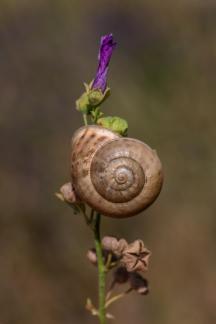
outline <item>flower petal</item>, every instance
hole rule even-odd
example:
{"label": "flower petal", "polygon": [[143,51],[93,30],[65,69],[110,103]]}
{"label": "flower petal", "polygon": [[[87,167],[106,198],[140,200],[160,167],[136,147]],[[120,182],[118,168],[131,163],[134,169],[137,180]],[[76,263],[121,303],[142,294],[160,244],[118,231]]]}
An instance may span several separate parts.
{"label": "flower petal", "polygon": [[99,52],[98,57],[99,62],[95,79],[94,80],[92,85],[92,89],[99,89],[103,92],[105,91],[107,82],[107,77],[108,67],[112,54],[113,51],[116,45],[116,42],[114,42],[112,33],[101,37],[100,48]]}

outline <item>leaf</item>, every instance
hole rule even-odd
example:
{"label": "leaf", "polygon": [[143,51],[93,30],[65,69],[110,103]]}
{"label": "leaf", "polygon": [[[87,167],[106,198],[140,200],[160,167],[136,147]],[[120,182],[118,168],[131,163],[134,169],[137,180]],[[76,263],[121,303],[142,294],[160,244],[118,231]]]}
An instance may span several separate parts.
{"label": "leaf", "polygon": [[113,117],[109,116],[107,117],[103,117],[98,119],[97,124],[104,127],[109,129],[123,136],[126,136],[127,134],[128,129],[128,125],[127,121],[119,117]]}

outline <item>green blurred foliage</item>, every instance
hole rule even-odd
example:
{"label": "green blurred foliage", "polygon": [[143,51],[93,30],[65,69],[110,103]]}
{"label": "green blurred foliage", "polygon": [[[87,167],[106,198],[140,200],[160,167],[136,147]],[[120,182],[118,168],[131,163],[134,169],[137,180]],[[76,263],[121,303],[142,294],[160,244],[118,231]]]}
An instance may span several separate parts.
{"label": "green blurred foliage", "polygon": [[118,323],[181,324],[210,324],[216,322],[215,272],[216,268],[215,251],[216,235],[215,205],[216,153],[215,149],[216,61],[216,5],[214,0],[150,1],[81,1],[57,0],[53,1],[13,0],[0,0],[0,142],[1,146],[0,177],[1,214],[0,221],[0,324],[47,324],[96,323],[84,309],[85,300],[88,295],[96,302],[96,271],[85,259],[86,250],[92,246],[92,235],[80,218],[71,214],[71,209],[61,204],[54,195],[60,186],[69,179],[70,139],[72,134],[82,123],[80,115],[75,109],[75,101],[82,92],[83,82],[92,80],[96,71],[99,36],[112,31],[118,44],[110,66],[109,79],[112,95],[104,106],[107,115],[117,115],[129,121],[129,135],[143,140],[156,149],[164,165],[165,179],[164,188],[156,203],[140,216],[124,220],[103,219],[103,233],[126,237],[130,241],[140,237],[153,252],[148,275],[151,293],[147,298],[133,294],[112,308]]}

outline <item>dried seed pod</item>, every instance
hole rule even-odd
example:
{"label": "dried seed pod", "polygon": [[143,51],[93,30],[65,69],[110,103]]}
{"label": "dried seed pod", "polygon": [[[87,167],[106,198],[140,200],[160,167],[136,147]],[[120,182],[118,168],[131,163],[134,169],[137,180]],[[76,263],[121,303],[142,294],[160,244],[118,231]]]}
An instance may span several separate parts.
{"label": "dried seed pod", "polygon": [[118,242],[118,246],[116,248],[114,252],[117,256],[121,257],[123,253],[128,246],[128,244],[126,240],[124,239],[120,239]]}
{"label": "dried seed pod", "polygon": [[118,240],[117,238],[110,236],[105,236],[102,240],[102,245],[104,249],[111,251],[118,257],[121,257],[123,253],[123,252],[128,246],[127,240],[123,239]]}
{"label": "dried seed pod", "polygon": [[118,246],[118,242],[117,238],[110,236],[105,236],[105,238],[104,236],[102,240],[101,244],[102,242],[102,247],[107,250],[111,251],[115,251],[115,250]]}
{"label": "dried seed pod", "polygon": [[148,286],[148,281],[139,274],[140,273],[132,272],[134,273],[130,273],[129,280],[132,289],[133,289],[138,292],[138,293],[142,295],[146,295],[149,291]]}
{"label": "dried seed pod", "polygon": [[148,270],[149,258],[151,254],[151,253],[144,245],[144,244],[142,240],[135,240],[135,241],[127,246],[124,250],[122,254],[122,256],[121,263],[126,267],[129,272],[136,271],[146,271]]}
{"label": "dried seed pod", "polygon": [[129,274],[125,267],[119,267],[114,271],[113,275],[113,279],[115,283],[117,283],[122,284],[127,282],[129,278]]}

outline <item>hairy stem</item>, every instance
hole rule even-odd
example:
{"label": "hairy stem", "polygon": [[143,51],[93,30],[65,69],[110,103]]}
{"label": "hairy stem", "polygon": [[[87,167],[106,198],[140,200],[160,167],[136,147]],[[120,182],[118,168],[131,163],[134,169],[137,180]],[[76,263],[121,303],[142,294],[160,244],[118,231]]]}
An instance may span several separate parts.
{"label": "hairy stem", "polygon": [[99,311],[99,316],[100,324],[105,324],[105,274],[105,267],[103,259],[102,248],[100,234],[100,227],[101,217],[100,213],[97,213],[94,222],[94,235],[95,245],[98,263],[98,280],[99,300],[99,308],[98,313]]}

